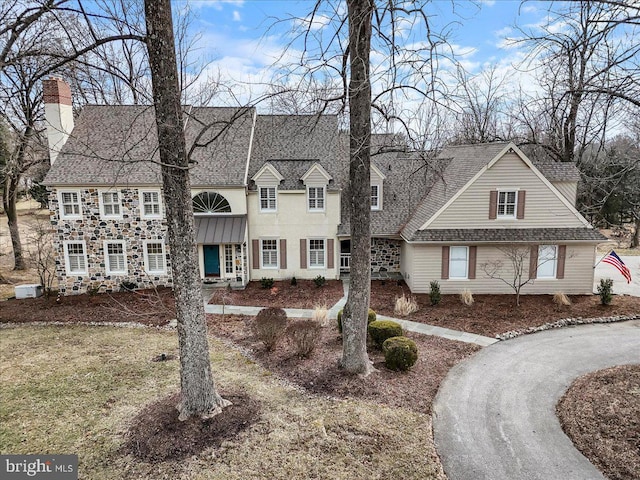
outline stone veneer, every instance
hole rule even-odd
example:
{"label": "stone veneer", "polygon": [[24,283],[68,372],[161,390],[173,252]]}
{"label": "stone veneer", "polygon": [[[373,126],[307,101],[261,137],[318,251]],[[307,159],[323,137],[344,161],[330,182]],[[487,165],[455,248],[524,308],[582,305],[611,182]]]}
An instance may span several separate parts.
{"label": "stone veneer", "polygon": [[[84,293],[89,290],[95,290],[101,292],[118,291],[122,282],[133,282],[140,288],[172,286],[169,245],[165,242],[166,275],[148,275],[144,269],[144,240],[165,240],[167,231],[166,219],[141,219],[140,214],[138,189],[123,188],[119,190],[121,198],[122,219],[102,219],[99,212],[98,188],[69,188],[64,190],[81,192],[82,219],[76,220],[61,219],[59,214],[57,190],[53,189],[50,193],[51,222],[55,233],[54,247],[56,252],[56,269],[60,293],[64,295]],[[84,240],[87,248],[87,276],[70,276],[66,274],[63,240]],[[125,240],[128,275],[105,275],[104,240]]]}
{"label": "stone veneer", "polygon": [[386,272],[393,273],[400,272],[401,241],[382,238],[371,238],[371,272]]}

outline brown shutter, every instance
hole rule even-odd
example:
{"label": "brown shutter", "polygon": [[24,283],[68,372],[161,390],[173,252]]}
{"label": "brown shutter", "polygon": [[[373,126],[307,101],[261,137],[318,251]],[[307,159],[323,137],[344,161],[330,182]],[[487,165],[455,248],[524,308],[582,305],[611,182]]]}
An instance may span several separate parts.
{"label": "brown shutter", "polygon": [[259,269],[260,267],[259,254],[260,256],[259,240],[255,239],[253,240],[252,241],[252,265],[253,269]]}
{"label": "brown shutter", "polygon": [[280,239],[280,269],[287,269],[287,256],[286,239]]}
{"label": "brown shutter", "polygon": [[498,194],[498,190],[494,190],[490,192],[489,217],[489,219],[496,219],[497,217],[497,210]]}
{"label": "brown shutter", "polygon": [[558,248],[557,269],[556,276],[557,279],[564,279],[565,269],[566,249],[566,245],[559,245]]}
{"label": "brown shutter", "polygon": [[448,279],[449,277],[449,267],[450,247],[448,246],[443,246],[442,249],[442,257],[441,274],[441,278],[444,279]]}
{"label": "brown shutter", "polygon": [[476,267],[477,247],[475,246],[469,246],[468,273],[468,279],[476,279]]}
{"label": "brown shutter", "polygon": [[538,252],[538,245],[532,245],[530,249],[529,275],[529,279],[533,279],[537,278],[537,274]]}
{"label": "brown shutter", "polygon": [[307,262],[306,243],[307,243],[306,239],[300,239],[300,268],[302,269],[306,269],[307,267]]}
{"label": "brown shutter", "polygon": [[327,242],[327,268],[329,269],[333,269],[334,267],[334,239],[328,239]]}
{"label": "brown shutter", "polygon": [[526,191],[524,190],[519,190],[517,196],[517,209],[516,218],[519,219],[524,219],[525,211],[525,203]]}

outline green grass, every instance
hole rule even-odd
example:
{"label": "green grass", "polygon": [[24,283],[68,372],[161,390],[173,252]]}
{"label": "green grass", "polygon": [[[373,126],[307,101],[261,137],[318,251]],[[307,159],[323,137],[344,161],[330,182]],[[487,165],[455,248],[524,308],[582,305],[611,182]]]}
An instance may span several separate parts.
{"label": "green grass", "polygon": [[183,461],[148,464],[118,453],[129,422],[144,406],[178,389],[178,361],[154,363],[149,360],[158,353],[177,353],[176,333],[155,330],[73,326],[69,327],[19,327],[2,329],[0,340],[0,452],[5,453],[78,453],[80,461],[80,478],[99,479],[260,479],[318,478],[325,479],[367,478],[444,479],[433,445],[429,416],[360,401],[341,401],[316,397],[284,385],[266,371],[213,339],[211,358],[215,376],[222,390],[242,390],[261,402],[261,419],[235,439],[224,443],[218,451],[208,450]]}

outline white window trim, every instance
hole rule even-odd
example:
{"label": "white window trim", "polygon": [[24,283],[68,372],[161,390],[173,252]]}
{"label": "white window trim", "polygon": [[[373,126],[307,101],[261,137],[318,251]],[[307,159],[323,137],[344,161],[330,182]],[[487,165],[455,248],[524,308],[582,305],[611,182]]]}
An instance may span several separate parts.
{"label": "white window trim", "polygon": [[[307,265],[309,269],[327,269],[327,238],[307,238]],[[321,266],[317,265],[311,265],[311,242],[316,240],[322,240],[324,245],[323,250],[323,263]]]}
{"label": "white window trim", "polygon": [[[270,213],[277,212],[278,202],[278,190],[276,186],[270,186],[260,185],[256,188],[258,188],[258,203],[259,211],[265,213]],[[262,189],[274,189],[274,204],[275,204],[274,208],[262,208],[262,204],[261,199],[262,201],[261,193]],[[267,203],[269,199],[267,195]]]}
{"label": "white window trim", "polygon": [[[520,189],[514,188],[509,189],[498,189],[497,193],[496,206],[496,219],[509,220],[513,220],[517,219],[518,205],[518,190]],[[499,214],[500,198],[500,194],[503,193],[507,194],[513,192],[515,197],[514,202],[514,210],[513,214]]]}
{"label": "white window trim", "polygon": [[[163,210],[162,194],[160,189],[139,189],[138,194],[139,200],[140,218],[147,219],[161,219]],[[153,214],[149,215],[144,213],[144,193],[158,193],[158,198],[159,214]]]}
{"label": "white window trim", "polygon": [[[98,194],[100,217],[104,219],[123,219],[123,211],[122,198],[120,190],[99,190]],[[106,214],[104,210],[104,205],[103,194],[106,193],[117,194],[118,199],[119,213],[117,214]]]}
{"label": "white window trim", "polygon": [[[88,269],[87,248],[85,240],[65,240],[63,242],[65,269],[67,276],[86,276],[88,273]],[[84,270],[76,272],[72,272],[70,266],[68,246],[72,244],[82,244],[83,248],[84,262]]]}
{"label": "white window trim", "polygon": [[[105,272],[107,275],[111,275],[115,276],[120,275],[127,275],[128,273],[127,251],[126,248],[126,241],[122,240],[105,240],[103,243],[103,247],[105,268]],[[124,264],[124,271],[112,270],[110,264],[108,250],[108,244],[121,244],[123,248]],[[145,250],[146,253],[146,247]]]}
{"label": "white window trim", "polygon": [[[315,213],[320,212],[326,212],[326,186],[318,185],[311,185],[307,187],[307,211]],[[312,188],[317,189],[321,189],[322,193],[323,207],[321,208],[311,208],[310,203],[311,200],[310,195],[310,189]],[[317,203],[317,196],[316,201]]]}
{"label": "white window trim", "polygon": [[[167,262],[166,247],[164,241],[161,239],[150,239],[143,241],[144,267],[146,273],[155,275],[162,274],[166,274],[167,266]],[[163,269],[161,270],[150,270],[149,267],[148,255],[147,244],[156,244],[159,243],[162,245]]]}
{"label": "white window trim", "polygon": [[[449,280],[468,280],[469,272],[469,246],[461,246],[457,245],[455,246],[450,246],[449,251]],[[452,260],[453,260],[453,248],[464,248],[466,252],[465,259],[465,272],[464,276],[453,276]]]}
{"label": "white window trim", "polygon": [[376,183],[371,183],[371,187],[377,187],[378,191],[378,195],[377,196],[378,200],[377,205],[374,206],[372,202],[371,206],[371,210],[373,211],[377,211],[382,210],[382,184],[380,183],[374,182]]}
{"label": "white window trim", "polygon": [[[279,269],[280,265],[280,250],[279,239],[274,237],[259,238],[260,262],[260,268],[262,269],[275,270]],[[273,265],[264,265],[263,246],[263,241],[275,241],[276,249],[275,248],[276,256],[276,262],[275,266]],[[272,249],[268,251],[273,251]]]}
{"label": "white window trim", "polygon": [[[81,191],[73,189],[58,190],[58,196],[60,219],[66,219],[73,220],[82,219],[82,204]],[[78,199],[79,214],[72,214],[68,215],[64,213],[64,207],[62,197],[63,193],[69,193],[76,194]]]}
{"label": "white window trim", "polygon": [[[558,245],[549,244],[545,245],[538,245],[538,257],[536,269],[536,280],[552,280],[557,279],[558,257]],[[554,247],[554,256],[552,260],[550,259],[542,263],[540,262],[541,258],[541,250],[546,247]],[[552,261],[553,261],[553,274],[549,276],[540,276],[540,267],[545,264]]]}

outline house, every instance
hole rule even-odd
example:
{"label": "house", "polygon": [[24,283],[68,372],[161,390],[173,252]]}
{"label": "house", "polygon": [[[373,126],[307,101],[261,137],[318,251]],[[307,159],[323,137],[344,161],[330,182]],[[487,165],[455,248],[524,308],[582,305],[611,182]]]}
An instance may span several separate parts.
{"label": "house", "polygon": [[[522,293],[591,293],[595,247],[604,238],[574,209],[578,172],[572,165],[532,163],[515,145],[509,142],[447,148],[432,160],[390,146],[389,136],[375,135],[372,148],[371,191],[372,270],[376,275],[403,277],[413,292],[428,292],[430,280],[439,280],[442,292],[451,293],[467,288],[476,293],[508,293],[506,284],[483,273],[482,265],[499,260],[505,245],[526,245],[528,256],[527,274],[535,278]],[[185,108],[185,135],[191,155],[191,184],[201,278],[206,282],[230,282],[239,286],[264,277],[277,279],[325,277],[332,280],[349,271],[350,248],[348,208],[348,136],[339,130],[337,116],[263,115],[252,108],[192,107]],[[139,286],[171,285],[171,255],[166,240],[166,228],[153,106],[84,106],[74,128],[68,86],[56,77],[44,84],[52,164],[44,183],[50,188],[51,220],[56,229],[57,274],[61,293],[80,293],[92,288],[112,290],[129,281]]]}

